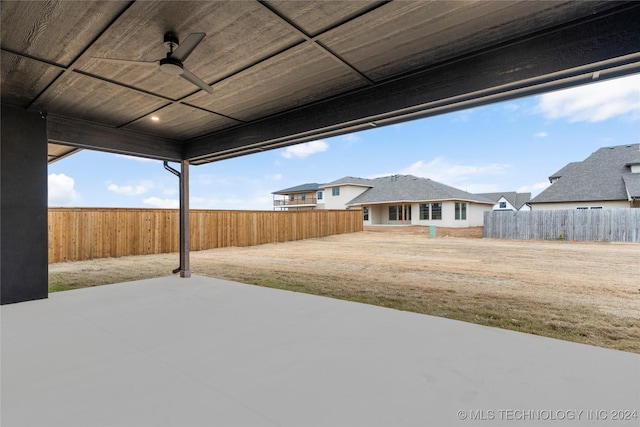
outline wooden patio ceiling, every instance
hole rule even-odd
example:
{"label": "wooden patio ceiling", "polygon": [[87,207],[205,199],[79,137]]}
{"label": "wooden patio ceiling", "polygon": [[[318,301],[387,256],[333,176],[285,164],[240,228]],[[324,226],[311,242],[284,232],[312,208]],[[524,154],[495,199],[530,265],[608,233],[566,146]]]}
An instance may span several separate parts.
{"label": "wooden patio ceiling", "polygon": [[[61,146],[93,149],[173,161],[185,160],[199,164],[325,137],[632,73],[640,71],[640,2],[587,1],[253,1],[158,1],[0,1],[1,29],[2,103],[42,112],[46,117],[51,159],[60,158]],[[171,30],[183,41],[189,33],[206,32],[206,36],[183,64],[212,88],[212,95],[177,76],[166,75],[157,68],[110,63],[95,58],[114,58],[149,61],[163,58],[167,52],[162,35]]]}

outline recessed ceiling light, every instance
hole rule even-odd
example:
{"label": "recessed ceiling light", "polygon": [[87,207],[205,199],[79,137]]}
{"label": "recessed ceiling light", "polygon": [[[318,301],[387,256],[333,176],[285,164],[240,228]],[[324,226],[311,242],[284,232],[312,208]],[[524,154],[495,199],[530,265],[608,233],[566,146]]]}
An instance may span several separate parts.
{"label": "recessed ceiling light", "polygon": [[156,122],[159,121],[159,117],[157,116],[153,116],[152,115],[151,120]]}

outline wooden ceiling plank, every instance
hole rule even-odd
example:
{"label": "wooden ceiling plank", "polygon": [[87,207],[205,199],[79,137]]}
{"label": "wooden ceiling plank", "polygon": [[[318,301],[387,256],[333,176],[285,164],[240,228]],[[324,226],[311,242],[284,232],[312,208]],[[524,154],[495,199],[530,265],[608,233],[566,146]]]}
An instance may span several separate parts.
{"label": "wooden ceiling plank", "polygon": [[[372,121],[383,120],[386,124],[429,115],[430,108],[439,113],[453,111],[461,105],[469,107],[552,90],[567,85],[565,79],[600,71],[602,67],[630,66],[613,73],[608,77],[640,71],[640,7],[632,5],[614,13],[592,18],[581,23],[557,29],[501,47],[495,48],[378,85],[366,88],[265,119],[188,141],[185,154],[187,159],[200,162],[216,158],[216,154],[245,147],[257,150],[301,142],[339,133],[347,133]],[[571,80],[572,85],[589,82]]]}

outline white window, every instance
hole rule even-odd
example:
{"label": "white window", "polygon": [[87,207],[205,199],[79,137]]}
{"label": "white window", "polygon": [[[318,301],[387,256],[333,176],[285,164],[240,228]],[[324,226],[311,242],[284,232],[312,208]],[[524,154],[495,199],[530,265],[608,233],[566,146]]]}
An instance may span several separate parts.
{"label": "white window", "polygon": [[455,220],[466,220],[467,218],[467,203],[456,202],[455,205]]}
{"label": "white window", "polygon": [[332,196],[339,196],[340,194],[340,187],[333,187],[332,190]]}

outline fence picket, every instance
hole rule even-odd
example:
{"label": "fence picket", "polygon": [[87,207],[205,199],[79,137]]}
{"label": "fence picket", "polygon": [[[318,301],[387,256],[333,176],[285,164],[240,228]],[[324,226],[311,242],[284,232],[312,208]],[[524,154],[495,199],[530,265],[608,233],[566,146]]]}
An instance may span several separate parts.
{"label": "fence picket", "polygon": [[562,239],[584,241],[603,241],[640,242],[640,209],[602,209],[576,210],[554,210],[509,212],[493,211],[484,213],[484,237],[493,238],[516,239],[549,240]]}
{"label": "fence picket", "polygon": [[[179,248],[179,211],[170,209],[71,208],[50,208],[48,216],[49,226],[49,263],[106,257],[177,252]],[[258,211],[226,211],[190,210],[191,250],[195,251],[230,246],[245,246],[327,236],[333,234],[349,233],[363,230],[360,210]]]}

